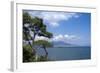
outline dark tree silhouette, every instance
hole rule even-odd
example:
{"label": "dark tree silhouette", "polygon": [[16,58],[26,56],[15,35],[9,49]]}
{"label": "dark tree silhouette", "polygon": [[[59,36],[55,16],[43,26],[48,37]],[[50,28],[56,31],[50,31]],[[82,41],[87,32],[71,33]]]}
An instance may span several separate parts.
{"label": "dark tree silhouette", "polygon": [[[37,54],[36,53],[35,49],[33,47],[35,46],[33,46],[31,41],[33,41],[33,44],[36,36],[36,35],[41,36],[47,37],[48,38],[52,38],[53,34],[52,36],[52,33],[48,32],[46,28],[46,26],[43,22],[43,19],[41,18],[36,17],[32,18],[27,12],[23,12],[23,40],[28,41],[28,43],[30,46],[32,50],[33,55]],[[29,33],[32,32],[33,32],[33,34]],[[44,48],[46,47],[44,46],[43,46]],[[46,50],[45,49],[45,51],[46,51]]]}

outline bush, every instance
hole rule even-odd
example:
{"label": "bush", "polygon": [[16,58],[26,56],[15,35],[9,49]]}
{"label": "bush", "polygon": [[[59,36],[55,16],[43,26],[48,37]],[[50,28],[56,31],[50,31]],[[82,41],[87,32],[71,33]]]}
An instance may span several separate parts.
{"label": "bush", "polygon": [[31,62],[35,61],[35,55],[33,55],[32,50],[29,46],[24,46],[23,49],[23,62]]}
{"label": "bush", "polygon": [[[48,60],[47,56],[42,56],[36,55],[32,53],[32,50],[29,45],[25,45],[27,46],[23,46],[23,62],[38,62],[42,61],[40,62],[44,61],[48,61]],[[35,49],[34,48],[34,50],[35,50]]]}

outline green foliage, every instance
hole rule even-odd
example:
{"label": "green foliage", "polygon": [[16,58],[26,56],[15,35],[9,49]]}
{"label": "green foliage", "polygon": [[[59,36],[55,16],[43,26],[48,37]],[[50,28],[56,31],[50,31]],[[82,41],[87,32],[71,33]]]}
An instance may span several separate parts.
{"label": "green foliage", "polygon": [[30,24],[32,21],[32,19],[30,15],[26,12],[24,12],[23,15],[23,24]]}
{"label": "green foliage", "polygon": [[27,27],[26,29],[25,24],[27,24],[31,25],[32,19],[30,15],[26,12],[24,12],[23,15],[23,39],[25,40],[29,40],[31,37],[29,33],[29,28]]}
{"label": "green foliage", "polygon": [[31,39],[31,37],[29,33],[23,32],[23,39],[27,41],[30,39]]}
{"label": "green foliage", "polygon": [[53,36],[53,34],[49,32],[45,32],[45,34],[46,34],[48,38],[52,38]]}
{"label": "green foliage", "polygon": [[40,62],[41,61],[48,61],[49,59],[45,56],[42,56],[38,57],[38,60],[36,60]]}
{"label": "green foliage", "polygon": [[[38,56],[36,60],[36,54],[34,53],[33,55],[33,50],[35,51],[35,47],[34,49],[32,47],[35,45],[39,45],[37,46],[43,45],[44,47],[50,47],[53,45],[49,42],[44,40],[34,41],[36,35],[41,36],[47,37],[48,38],[52,38],[53,34],[47,31],[46,26],[43,22],[43,19],[41,18],[36,17],[32,18],[29,13],[25,12],[23,12],[23,40],[28,41],[28,45],[23,45],[23,62],[27,62],[42,61],[47,61],[48,60],[46,56]],[[35,32],[33,33],[34,37],[33,38],[30,34],[30,31]],[[37,31],[33,30],[36,29],[33,27],[38,27],[38,30]],[[30,43],[30,39],[33,40],[33,44]],[[25,27],[25,24],[28,24],[29,26],[30,27]],[[45,49],[47,48],[43,48]]]}
{"label": "green foliage", "polygon": [[36,17],[32,18],[31,20],[34,26],[35,25],[41,27],[43,26],[43,19]]}
{"label": "green foliage", "polygon": [[[27,46],[23,46],[23,60],[24,64],[26,62],[38,62],[42,61],[40,62],[44,61],[48,61],[49,59],[48,60],[47,56],[39,56],[33,55],[32,50],[28,44]],[[37,56],[37,60],[36,58]]]}
{"label": "green foliage", "polygon": [[39,41],[35,41],[34,40],[33,45],[41,46],[44,45],[46,47],[52,47],[53,46],[52,43],[45,40],[37,40]]}
{"label": "green foliage", "polygon": [[27,46],[23,46],[23,62],[31,62],[35,61],[35,55],[33,55],[32,50],[29,45],[25,45]]}
{"label": "green foliage", "polygon": [[48,51],[46,49],[47,47],[51,47],[53,45],[51,43],[45,40],[37,40],[39,41],[35,41],[34,40],[33,45],[35,45],[44,49],[45,53],[45,57],[41,58],[44,59],[42,58],[47,58],[48,54]]}

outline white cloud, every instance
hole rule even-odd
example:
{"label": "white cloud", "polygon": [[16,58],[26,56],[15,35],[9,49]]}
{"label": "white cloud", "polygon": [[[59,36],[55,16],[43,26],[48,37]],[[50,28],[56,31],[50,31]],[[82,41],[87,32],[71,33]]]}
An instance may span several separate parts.
{"label": "white cloud", "polygon": [[66,38],[68,38],[70,36],[66,34],[66,35],[63,36]]}
{"label": "white cloud", "polygon": [[55,41],[62,40],[63,39],[63,35],[59,34],[61,35],[55,36],[54,36],[52,40]]}
{"label": "white cloud", "polygon": [[70,35],[66,34],[64,35],[60,34],[58,35],[52,36],[54,37],[50,39],[46,37],[41,36],[37,36],[35,37],[35,41],[40,40],[53,41],[57,41],[70,42],[76,41],[80,39],[79,37],[75,35]]}
{"label": "white cloud", "polygon": [[68,34],[64,35],[65,38],[71,39],[78,38],[74,35],[66,35]]}
{"label": "white cloud", "polygon": [[55,26],[53,27],[59,26],[59,23],[55,22],[50,22],[49,25]]}
{"label": "white cloud", "polygon": [[42,40],[50,41],[50,39],[42,36],[36,36],[35,41]]}
{"label": "white cloud", "polygon": [[59,22],[65,20],[67,21],[72,18],[78,18],[80,16],[76,13],[66,12],[49,12],[35,11],[28,11],[31,16],[32,14],[32,17],[38,16],[37,17],[43,18],[44,22],[45,23],[46,23],[51,26],[56,27],[60,25]]}
{"label": "white cloud", "polygon": [[63,39],[63,35],[60,34],[56,36],[55,35],[53,39],[56,41]]}
{"label": "white cloud", "polygon": [[52,41],[66,41],[64,42],[69,41],[73,41],[79,39],[79,37],[75,35],[67,35],[69,34],[62,35],[61,34],[54,36],[52,39]]}
{"label": "white cloud", "polygon": [[54,26],[59,26],[60,25],[59,22],[63,20],[68,20],[73,17],[76,16],[76,13],[72,13],[58,12],[43,12],[41,13],[43,20],[44,18],[44,22],[46,22],[50,25],[56,27]]}

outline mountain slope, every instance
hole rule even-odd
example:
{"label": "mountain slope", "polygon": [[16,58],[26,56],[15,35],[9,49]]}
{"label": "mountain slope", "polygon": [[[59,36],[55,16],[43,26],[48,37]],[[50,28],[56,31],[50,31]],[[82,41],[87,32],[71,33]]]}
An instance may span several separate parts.
{"label": "mountain slope", "polygon": [[54,41],[52,42],[54,47],[68,47],[75,46],[75,45],[68,43],[61,41]]}

